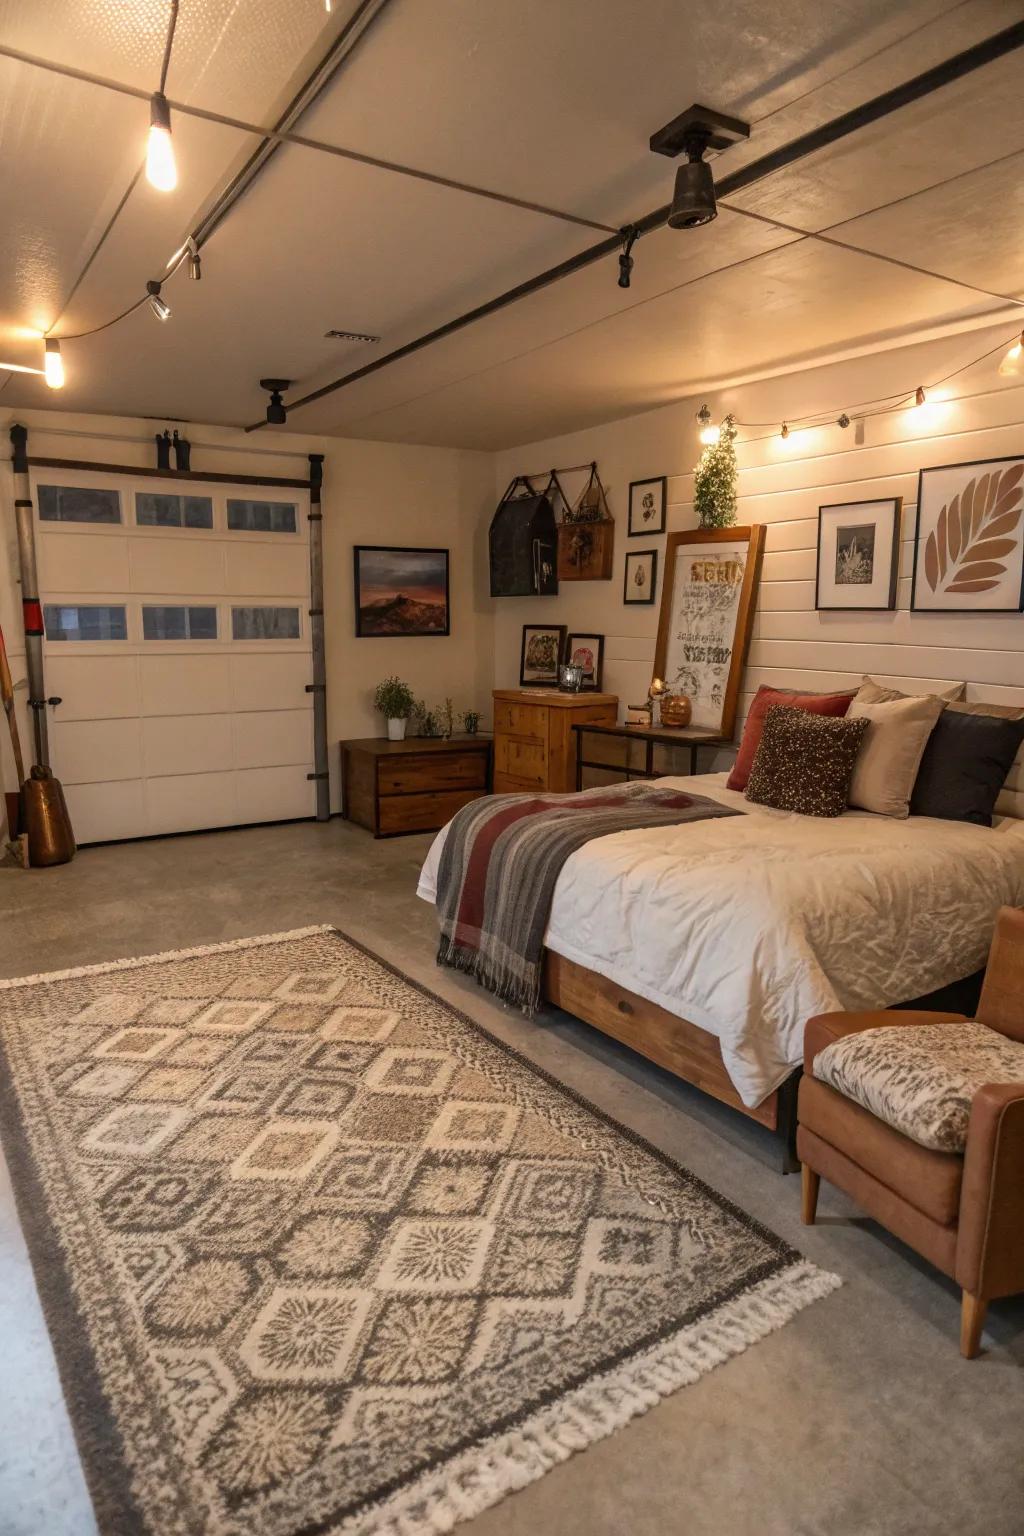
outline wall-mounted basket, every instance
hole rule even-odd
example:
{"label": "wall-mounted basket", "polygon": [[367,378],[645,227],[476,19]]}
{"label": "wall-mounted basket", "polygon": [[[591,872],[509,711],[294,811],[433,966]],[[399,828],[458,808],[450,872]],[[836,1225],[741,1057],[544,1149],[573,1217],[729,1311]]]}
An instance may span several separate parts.
{"label": "wall-mounted basket", "polygon": [[589,480],[573,508],[567,510],[558,529],[558,577],[560,581],[590,581],[611,579],[614,559],[614,521],[609,510],[605,491],[597,471],[596,463],[591,463]]}

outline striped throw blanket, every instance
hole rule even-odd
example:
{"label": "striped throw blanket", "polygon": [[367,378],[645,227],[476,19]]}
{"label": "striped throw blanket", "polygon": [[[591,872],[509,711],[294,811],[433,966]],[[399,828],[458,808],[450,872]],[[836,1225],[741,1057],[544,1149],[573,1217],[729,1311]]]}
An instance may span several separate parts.
{"label": "striped throw blanket", "polygon": [[588,841],[617,832],[741,814],[710,799],[642,782],[633,782],[564,795],[507,794],[481,798],[463,807],[450,822],[439,863],[436,904],[440,925],[438,964],[465,971],[496,995],[532,1014],[540,1002],[543,945],[556,879],[569,856]]}

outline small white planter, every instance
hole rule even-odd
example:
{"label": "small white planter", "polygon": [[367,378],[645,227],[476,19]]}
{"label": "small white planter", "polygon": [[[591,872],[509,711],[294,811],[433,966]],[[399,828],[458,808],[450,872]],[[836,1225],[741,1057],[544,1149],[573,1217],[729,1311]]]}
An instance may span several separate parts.
{"label": "small white planter", "polygon": [[389,718],[387,722],[388,732],[388,739],[392,741],[400,741],[404,740],[406,735],[407,721],[405,718]]}

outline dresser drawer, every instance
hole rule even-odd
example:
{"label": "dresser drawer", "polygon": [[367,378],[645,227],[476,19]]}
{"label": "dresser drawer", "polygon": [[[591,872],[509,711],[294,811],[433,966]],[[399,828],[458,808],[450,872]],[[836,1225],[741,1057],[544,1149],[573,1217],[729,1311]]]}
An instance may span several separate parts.
{"label": "dresser drawer", "polygon": [[549,712],[547,706],[527,704],[498,699],[495,703],[495,733],[505,733],[523,737],[545,744],[548,739],[548,726]]}
{"label": "dresser drawer", "polygon": [[379,830],[380,834],[436,830],[442,827],[462,806],[479,797],[483,792],[480,788],[400,795],[381,799],[379,803]]}
{"label": "dresser drawer", "polygon": [[379,760],[378,771],[379,792],[382,797],[406,793],[467,788],[485,788],[487,780],[487,753],[479,750],[457,754],[426,754]]}
{"label": "dresser drawer", "polygon": [[548,755],[546,743],[509,736],[498,736],[495,741],[495,772],[518,780],[530,787],[545,787],[548,780]]}
{"label": "dresser drawer", "polygon": [[512,793],[536,793],[539,787],[542,791],[544,786],[538,787],[536,783],[506,774],[502,774],[495,772],[493,787],[493,794]]}

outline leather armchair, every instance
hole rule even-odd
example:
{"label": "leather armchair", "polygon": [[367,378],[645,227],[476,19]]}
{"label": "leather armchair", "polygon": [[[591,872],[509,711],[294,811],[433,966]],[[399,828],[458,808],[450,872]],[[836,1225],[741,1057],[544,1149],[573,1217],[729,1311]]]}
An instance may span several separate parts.
{"label": "leather armchair", "polygon": [[[804,1034],[804,1073],[799,1092],[797,1151],[802,1164],[802,1218],[813,1225],[821,1176],[843,1190],[864,1210],[955,1280],[962,1290],[961,1353],[969,1359],[977,1355],[989,1301],[1024,1290],[1024,1082],[983,1085],[973,1096],[964,1155],[935,1151],[918,1144],[812,1075],[816,1055],[836,1039],[873,1028],[912,1027],[964,1016],[936,1012],[878,1011],[858,1014],[834,1013],[811,1018]],[[1024,1041],[1024,911],[1003,907],[998,916],[977,1014],[978,1021],[1006,1036]]]}

